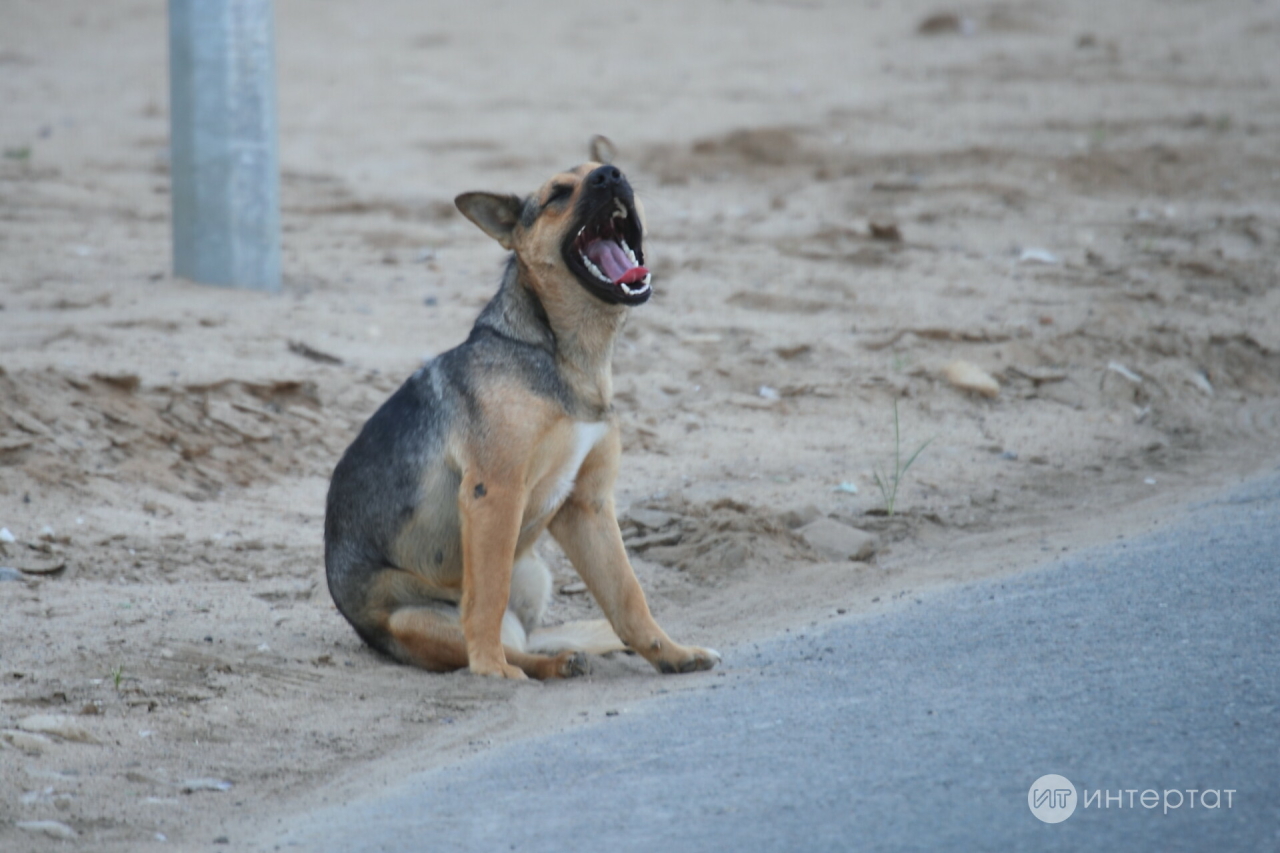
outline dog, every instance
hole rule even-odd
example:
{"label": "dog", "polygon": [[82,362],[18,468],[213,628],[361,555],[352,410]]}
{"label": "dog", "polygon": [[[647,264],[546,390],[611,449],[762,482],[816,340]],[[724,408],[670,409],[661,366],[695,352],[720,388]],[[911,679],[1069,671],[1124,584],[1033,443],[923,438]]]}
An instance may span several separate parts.
{"label": "dog", "polygon": [[[611,404],[613,346],[630,308],[646,303],[653,291],[645,261],[642,212],[629,183],[596,139],[591,161],[554,176],[530,196],[466,192],[454,200],[463,215],[510,252],[498,292],[481,312],[465,342],[419,368],[371,417],[335,467],[326,501],[325,558],[328,587],[339,610],[365,642],[394,659],[434,672],[463,669],[486,676],[544,679],[582,675],[589,669],[586,654],[629,648],[665,674],[711,669],[721,660],[714,650],[677,644],[656,624],[628,559],[615,513],[614,490],[621,449],[619,422]],[[558,542],[608,619],[539,629],[551,592],[551,573],[533,549],[544,529]]]}

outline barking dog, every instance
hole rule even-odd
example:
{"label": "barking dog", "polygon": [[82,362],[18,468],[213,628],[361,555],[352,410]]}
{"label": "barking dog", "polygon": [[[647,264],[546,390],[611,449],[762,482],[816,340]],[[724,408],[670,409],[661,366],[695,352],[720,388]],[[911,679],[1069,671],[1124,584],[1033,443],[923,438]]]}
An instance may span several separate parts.
{"label": "barking dog", "polygon": [[[619,423],[611,405],[613,343],[630,307],[645,303],[653,291],[644,261],[643,226],[633,191],[621,171],[609,163],[589,162],[552,178],[528,198],[472,191],[456,198],[458,210],[511,253],[498,292],[480,314],[466,342],[422,367],[372,416],[335,468],[327,500],[325,551],[328,586],[339,610],[368,644],[400,661],[438,672],[468,667],[474,673],[512,678],[568,677],[586,672],[586,653],[630,647],[664,674],[709,669],[721,660],[714,650],[675,644],[654,621],[627,557],[616,518],[613,492],[620,455]],[[550,596],[551,575],[532,548],[545,529],[557,540],[609,620],[537,630]]]}

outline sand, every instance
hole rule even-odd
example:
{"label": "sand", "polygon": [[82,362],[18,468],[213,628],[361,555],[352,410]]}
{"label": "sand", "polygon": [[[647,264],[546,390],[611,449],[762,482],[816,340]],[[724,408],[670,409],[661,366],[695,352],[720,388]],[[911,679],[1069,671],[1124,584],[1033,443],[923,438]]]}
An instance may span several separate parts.
{"label": "sand", "polygon": [[[24,1],[0,10],[0,522],[12,535],[0,558],[21,577],[0,583],[0,848],[125,851],[236,845],[280,815],[515,738],[591,723],[661,690],[708,689],[733,674],[739,645],[912,602],[956,582],[1009,572],[1158,523],[1208,491],[1275,464],[1280,446],[1280,65],[1280,20],[1262,3],[827,3],[467,4],[279,2],[277,12],[285,283],[278,297],[202,286],[170,276],[165,22],[161,3]],[[525,192],[584,157],[592,133],[610,136],[647,212],[655,298],[633,312],[617,351],[615,377],[625,448],[618,498],[635,565],[660,621],[678,638],[725,651],[722,671],[664,679],[633,658],[600,659],[588,679],[540,686],[426,674],[390,664],[365,649],[332,607],[323,582],[321,529],[328,473],[365,418],[423,359],[457,345],[496,286],[502,251],[453,211],[451,198],[468,189]],[[562,555],[543,545],[556,574],[555,620],[595,613]],[[899,483],[890,517],[875,474],[892,481],[896,408],[901,459],[929,442]],[[873,535],[869,559],[842,559],[829,522]]]}

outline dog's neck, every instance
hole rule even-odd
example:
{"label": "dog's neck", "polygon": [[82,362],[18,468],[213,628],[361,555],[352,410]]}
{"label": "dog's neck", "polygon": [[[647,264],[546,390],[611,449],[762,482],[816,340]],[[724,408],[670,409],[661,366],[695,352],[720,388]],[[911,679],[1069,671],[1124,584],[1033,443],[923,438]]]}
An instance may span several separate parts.
{"label": "dog's neck", "polygon": [[490,327],[507,337],[547,350],[554,355],[561,375],[582,407],[582,416],[601,418],[612,408],[612,363],[615,340],[623,325],[627,311],[626,307],[607,304],[589,294],[574,282],[571,289],[557,291],[540,299],[530,281],[530,273],[513,254],[508,264],[499,291],[482,312],[476,324]]}

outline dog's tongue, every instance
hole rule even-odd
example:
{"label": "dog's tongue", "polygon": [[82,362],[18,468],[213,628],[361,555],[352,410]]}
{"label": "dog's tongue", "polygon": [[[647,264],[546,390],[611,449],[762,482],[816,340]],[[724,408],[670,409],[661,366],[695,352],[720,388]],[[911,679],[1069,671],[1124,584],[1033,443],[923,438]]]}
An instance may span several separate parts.
{"label": "dog's tongue", "polygon": [[587,246],[586,254],[589,259],[616,284],[631,284],[642,279],[649,271],[644,267],[633,264],[621,246],[612,240],[598,239],[593,241]]}

